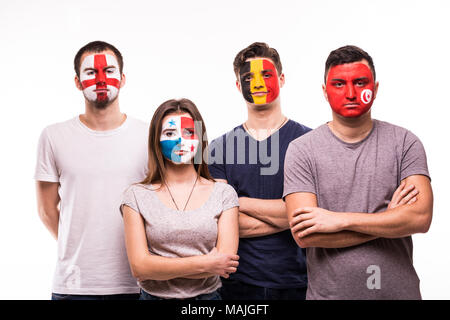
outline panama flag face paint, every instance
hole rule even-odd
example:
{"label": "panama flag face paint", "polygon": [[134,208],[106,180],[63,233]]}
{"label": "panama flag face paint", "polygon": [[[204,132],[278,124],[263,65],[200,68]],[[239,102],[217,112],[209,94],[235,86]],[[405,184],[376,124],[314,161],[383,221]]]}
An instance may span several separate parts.
{"label": "panama flag face paint", "polygon": [[193,159],[198,149],[199,141],[197,134],[195,132],[194,122],[192,118],[189,114],[183,114],[181,115],[170,115],[165,117],[162,126],[160,141],[163,154],[165,158],[177,164],[188,163]]}
{"label": "panama flag face paint", "polygon": [[360,62],[351,63],[334,66],[329,69],[326,86],[327,97],[331,107],[335,112],[345,117],[353,118],[358,117],[370,110],[373,103],[374,86],[375,86],[372,72],[368,65]]}
{"label": "panama flag face paint", "polygon": [[80,72],[80,77],[81,85],[83,89],[83,93],[88,100],[92,102],[104,102],[113,100],[117,96],[120,86],[120,82],[121,78],[119,66],[117,60],[113,55],[107,54],[93,54],[85,57],[81,65]]}
{"label": "panama flag face paint", "polygon": [[240,80],[242,93],[244,97],[248,102],[258,104],[266,104],[272,102],[278,97],[280,89],[277,71],[273,63],[267,59],[255,59],[246,62],[240,70]]}

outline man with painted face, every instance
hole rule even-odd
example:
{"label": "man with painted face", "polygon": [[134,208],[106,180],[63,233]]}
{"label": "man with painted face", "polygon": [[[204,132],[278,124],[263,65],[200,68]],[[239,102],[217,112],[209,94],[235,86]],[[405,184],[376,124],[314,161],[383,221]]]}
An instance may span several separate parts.
{"label": "man with painted face", "polygon": [[123,225],[118,209],[123,192],[130,184],[140,181],[145,177],[147,165],[147,134],[148,126],[143,122],[132,118],[120,111],[118,94],[125,83],[125,76],[122,72],[123,60],[121,53],[112,45],[101,41],[94,41],[81,48],[76,55],[74,61],[76,87],[83,93],[85,102],[85,112],[67,121],[51,125],[44,129],[39,140],[36,170],[38,211],[43,222],[57,241],[58,249],[56,270],[54,275],[52,299],[138,299],[139,289],[129,267],[124,240]]}
{"label": "man with painted face", "polygon": [[332,109],[332,120],[290,143],[285,160],[284,198],[286,202],[292,235],[299,246],[307,249],[308,283],[307,299],[421,299],[419,280],[413,265],[412,234],[428,231],[432,219],[433,199],[425,152],[422,144],[416,136],[406,129],[371,118],[371,108],[377,94],[378,88],[373,60],[366,52],[356,46],[345,46],[331,52],[326,63],[323,92]]}
{"label": "man with painted face", "polygon": [[237,191],[239,198],[239,211],[240,239],[238,253],[240,257],[239,266],[236,273],[232,274],[229,279],[224,279],[221,291],[222,298],[226,300],[253,300],[304,299],[306,292],[306,264],[303,251],[296,244],[290,234],[285,205],[281,198],[283,186],[283,165],[285,153],[289,143],[311,129],[285,117],[281,109],[280,88],[284,86],[285,78],[277,51],[266,44],[256,42],[239,52],[234,61],[234,71],[237,79],[235,84],[245,100],[248,116],[247,121],[212,142],[209,169],[215,179],[227,182]]}

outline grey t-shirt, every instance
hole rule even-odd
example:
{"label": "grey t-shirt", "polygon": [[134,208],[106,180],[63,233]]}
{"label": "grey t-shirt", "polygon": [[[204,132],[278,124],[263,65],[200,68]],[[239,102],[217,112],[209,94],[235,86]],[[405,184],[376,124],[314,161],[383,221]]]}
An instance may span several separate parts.
{"label": "grey t-shirt", "polygon": [[[122,203],[132,208],[144,218],[148,247],[151,254],[175,258],[208,254],[216,245],[218,228],[217,227],[218,220],[223,211],[240,205],[235,191],[230,185],[220,182],[216,182],[208,199],[201,207],[190,211],[180,211],[170,208],[163,204],[150,185],[135,184],[129,187],[124,193]],[[207,278],[197,279],[178,278],[164,281],[156,280],[146,280],[138,283],[141,288],[151,294],[163,298],[182,299],[213,292],[221,286],[219,275]]]}
{"label": "grey t-shirt", "polygon": [[[290,143],[285,160],[284,197],[289,194],[299,192],[310,192],[317,196],[318,206],[331,211],[375,213],[385,211],[396,189],[402,180],[412,175],[424,175],[429,177],[425,152],[422,144],[416,136],[406,129],[381,121],[373,120],[373,129],[366,138],[357,143],[346,143],[337,138],[325,124]],[[419,279],[413,266],[413,249],[412,238],[408,237],[394,239],[380,238],[355,246],[344,248],[307,248],[307,257],[308,283],[307,299],[420,299]]]}

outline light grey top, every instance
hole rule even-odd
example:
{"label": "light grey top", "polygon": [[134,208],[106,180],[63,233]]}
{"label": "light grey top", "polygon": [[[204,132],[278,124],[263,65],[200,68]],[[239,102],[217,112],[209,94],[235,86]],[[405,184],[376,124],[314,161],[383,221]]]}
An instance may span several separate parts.
{"label": "light grey top", "polygon": [[[337,138],[325,124],[290,143],[285,160],[285,180],[283,197],[291,193],[300,192],[310,192],[316,194],[319,207],[332,211],[374,213],[385,211],[394,192],[402,180],[411,175],[424,175],[429,177],[425,151],[422,144],[416,136],[406,129],[375,119],[373,129],[366,138],[357,143],[347,143]],[[308,290],[306,299],[420,299],[419,279],[413,266],[413,251],[412,238],[408,237],[393,239],[379,238],[360,245],[344,248],[331,249],[321,248],[307,248]],[[371,277],[377,274],[381,275],[378,279]]]}
{"label": "light grey top", "polygon": [[[190,211],[179,211],[168,207],[162,203],[150,185],[135,184],[131,186],[125,191],[122,202],[140,214],[144,218],[148,247],[151,254],[167,257],[185,257],[208,254],[216,245],[218,226],[218,220],[222,212],[239,205],[237,194],[231,186],[220,182],[216,182],[208,199],[201,207]],[[163,298],[173,298],[180,299],[193,297],[202,294],[210,293],[218,289],[222,285],[218,275],[203,279],[194,279],[178,278],[164,281],[154,280],[147,280],[138,283],[141,288],[151,294]]]}

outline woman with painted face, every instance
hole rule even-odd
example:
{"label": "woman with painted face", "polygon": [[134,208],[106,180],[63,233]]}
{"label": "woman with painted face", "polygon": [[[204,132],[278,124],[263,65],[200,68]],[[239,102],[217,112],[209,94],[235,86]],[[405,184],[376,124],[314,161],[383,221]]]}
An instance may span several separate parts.
{"label": "woman with painted face", "polygon": [[207,163],[202,158],[203,152],[207,147],[206,129],[202,118],[194,103],[187,99],[166,101],[156,110],[151,121],[149,132],[149,164],[147,177],[140,183],[132,185],[125,191],[120,208],[124,220],[126,247],[131,270],[141,289],[141,300],[183,299],[208,300],[219,300],[220,296],[217,290],[221,285],[220,275],[225,278],[237,270],[239,256],[236,255],[239,240],[238,221],[238,198],[233,188],[227,184],[214,181],[209,173]]}

